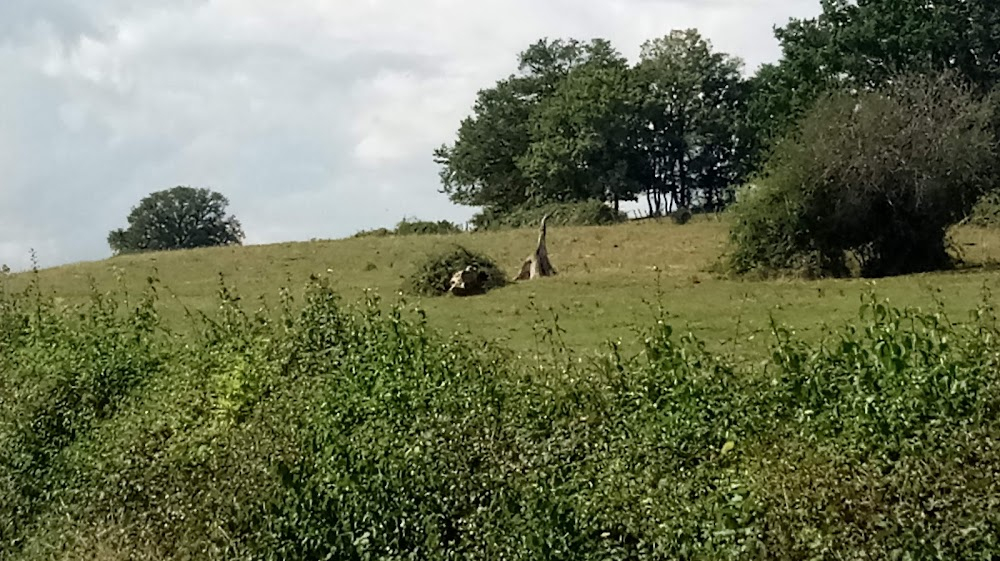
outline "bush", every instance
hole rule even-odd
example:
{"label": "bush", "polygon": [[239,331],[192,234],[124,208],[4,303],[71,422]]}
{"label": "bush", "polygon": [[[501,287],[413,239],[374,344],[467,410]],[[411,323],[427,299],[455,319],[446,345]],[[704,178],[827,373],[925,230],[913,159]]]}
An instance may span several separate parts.
{"label": "bush", "polygon": [[396,235],[433,235],[454,234],[463,232],[458,225],[445,220],[436,222],[428,221],[412,221],[404,220],[397,224],[396,231]]}
{"label": "bush", "polygon": [[644,333],[642,354],[624,358],[616,349],[592,362],[571,360],[558,347],[526,367],[501,349],[431,331],[419,315],[372,299],[346,306],[323,280],[314,280],[299,306],[285,291],[279,309],[247,313],[234,292],[222,286],[217,312],[193,324],[193,333],[181,338],[155,329],[155,293],[133,308],[101,299],[64,313],[36,293],[0,297],[0,374],[0,490],[0,559],[42,559],[457,559],[983,559],[1000,545],[1000,494],[994,478],[1000,467],[1000,389],[997,320],[987,304],[957,325],[938,311],[899,310],[870,297],[856,322],[809,344],[777,325],[770,361],[737,366],[660,319]]}
{"label": "bush", "polygon": [[357,233],[353,236],[357,238],[364,237],[383,237],[397,235],[401,236],[410,235],[441,235],[462,233],[462,229],[457,224],[444,220],[435,222],[431,221],[412,221],[405,219],[398,223],[395,229],[380,228],[372,230],[366,230]]}
{"label": "bush", "polygon": [[508,282],[508,277],[500,267],[489,257],[456,245],[454,248],[426,258],[406,282],[404,286],[404,291],[411,294],[426,296],[439,296],[447,293],[450,286],[450,281],[454,273],[468,266],[474,266],[485,278],[483,285],[484,292],[505,286]]}
{"label": "bush", "polygon": [[995,190],[986,194],[976,203],[969,215],[963,222],[965,224],[978,227],[989,228],[995,228],[1000,227],[1000,191]]}
{"label": "bush", "polygon": [[627,215],[622,212],[616,213],[613,208],[598,200],[567,203],[554,203],[537,206],[528,205],[503,213],[487,209],[473,217],[472,223],[476,230],[492,230],[510,228],[538,227],[543,217],[549,215],[548,224],[558,226],[587,226],[606,225],[627,221]]}
{"label": "bush", "polygon": [[684,225],[691,221],[693,214],[691,210],[687,208],[682,207],[671,213],[670,217],[674,223],[680,225]]}
{"label": "bush", "polygon": [[832,94],[820,102],[802,121],[796,134],[780,142],[753,191],[743,194],[733,209],[731,268],[735,273],[804,271],[821,275],[847,275],[852,260],[857,262],[861,276],[872,277],[927,271],[948,267],[951,263],[946,240],[946,229],[966,216],[979,196],[989,188],[995,156],[995,141],[988,127],[991,116],[988,106],[950,77],[902,77],[884,90],[856,95]]}

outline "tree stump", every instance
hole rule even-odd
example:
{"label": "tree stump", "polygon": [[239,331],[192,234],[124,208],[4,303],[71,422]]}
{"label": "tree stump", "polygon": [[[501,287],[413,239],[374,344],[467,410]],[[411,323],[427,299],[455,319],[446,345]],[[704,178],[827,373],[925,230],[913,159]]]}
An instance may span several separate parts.
{"label": "tree stump", "polygon": [[556,275],[556,271],[549,259],[546,246],[546,225],[549,215],[547,214],[542,218],[538,240],[534,253],[526,259],[522,265],[520,272],[516,279],[517,281],[528,280],[540,277],[546,277]]}

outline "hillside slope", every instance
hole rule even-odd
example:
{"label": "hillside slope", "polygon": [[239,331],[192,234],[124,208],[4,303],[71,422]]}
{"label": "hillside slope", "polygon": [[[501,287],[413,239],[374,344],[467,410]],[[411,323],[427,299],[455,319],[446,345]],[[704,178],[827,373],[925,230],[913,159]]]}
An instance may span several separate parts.
{"label": "hillside slope", "polygon": [[[701,219],[682,227],[667,221],[645,221],[612,226],[551,228],[548,247],[559,276],[511,286],[478,298],[406,298],[426,310],[432,325],[450,331],[468,332],[509,342],[515,349],[528,350],[534,346],[534,324],[541,321],[550,325],[555,311],[567,345],[580,349],[597,349],[613,338],[632,339],[632,325],[648,323],[655,300],[659,300],[680,326],[687,326],[711,344],[723,344],[737,338],[742,343],[769,326],[770,316],[807,333],[817,331],[821,323],[836,324],[856,313],[860,296],[871,287],[899,306],[931,306],[934,293],[954,313],[964,313],[980,299],[983,286],[997,283],[989,265],[1000,258],[1000,235],[985,229],[959,228],[953,235],[969,266],[961,271],[878,280],[766,281],[725,280],[707,272],[726,248],[726,224],[716,219]],[[156,276],[170,295],[163,312],[168,324],[184,326],[184,308],[206,311],[215,307],[221,277],[245,299],[275,301],[282,286],[297,294],[311,274],[324,275],[347,301],[362,300],[368,288],[387,300],[395,301],[404,279],[424,256],[457,243],[490,255],[513,275],[535,244],[535,231],[526,230],[434,236],[372,237],[133,255],[42,270],[38,276],[43,288],[69,303],[87,298],[93,281],[100,290],[139,290],[148,276]],[[30,275],[15,277],[14,285],[22,285]]]}

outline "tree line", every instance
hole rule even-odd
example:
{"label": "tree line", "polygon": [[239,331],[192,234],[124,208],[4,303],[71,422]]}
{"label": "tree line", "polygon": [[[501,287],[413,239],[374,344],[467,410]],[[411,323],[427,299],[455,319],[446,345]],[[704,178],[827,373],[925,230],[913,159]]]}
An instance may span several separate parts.
{"label": "tree line", "polygon": [[956,72],[981,96],[995,89],[1000,75],[1000,4],[992,0],[943,0],[932,4],[922,0],[822,0],[820,16],[793,20],[773,30],[782,50],[781,59],[744,76],[740,57],[717,51],[696,29],[676,30],[642,45],[638,61],[632,64],[607,40],[541,39],[517,55],[517,72],[478,92],[471,114],[460,123],[455,140],[435,150],[444,191],[453,202],[500,214],[527,205],[596,199],[614,206],[644,197],[650,214],[658,215],[677,207],[714,210],[734,202],[736,187],[763,169],[778,141],[790,134],[808,111],[827,93],[875,91],[905,73]]}
{"label": "tree line", "polygon": [[[537,210],[570,203],[605,204],[617,210],[620,202],[644,199],[652,216],[679,209],[716,210],[733,205],[743,184],[760,188],[733,212],[731,270],[736,271],[807,269],[820,274],[843,274],[849,267],[847,252],[865,275],[891,274],[938,268],[948,262],[944,231],[969,213],[984,194],[996,190],[1000,110],[1000,3],[996,0],[822,0],[818,17],[791,20],[773,30],[783,56],[745,76],[741,58],[718,50],[695,29],[677,30],[642,44],[638,60],[631,64],[607,39],[539,39],[516,56],[517,71],[478,92],[471,114],[462,120],[453,141],[434,150],[444,192],[456,204],[481,207],[478,223],[504,223]],[[180,187],[150,194],[128,215],[129,227],[110,232],[108,242],[115,253],[242,243],[244,235],[238,220],[225,214],[226,198],[209,190]]]}

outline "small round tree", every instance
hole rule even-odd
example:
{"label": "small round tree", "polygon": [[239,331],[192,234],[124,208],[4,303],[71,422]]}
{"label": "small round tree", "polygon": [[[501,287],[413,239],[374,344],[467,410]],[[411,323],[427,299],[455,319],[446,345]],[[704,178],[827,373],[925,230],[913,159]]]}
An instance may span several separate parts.
{"label": "small round tree", "polygon": [[226,216],[226,208],[229,203],[228,199],[219,193],[207,189],[180,186],[155,192],[142,199],[138,206],[134,207],[128,217],[128,228],[114,230],[108,234],[108,242],[113,252],[119,254],[241,244],[244,236],[240,223],[234,216]]}
{"label": "small round tree", "polygon": [[932,76],[901,76],[884,89],[857,94],[837,93],[824,98],[801,122],[797,133],[781,142],[752,190],[745,192],[733,210],[731,267],[736,273],[793,271],[822,275],[846,275],[853,260],[862,276],[875,277],[941,269],[951,265],[946,238],[948,228],[964,218],[982,194],[990,187],[996,159],[996,140],[991,130],[991,107],[951,75]]}

